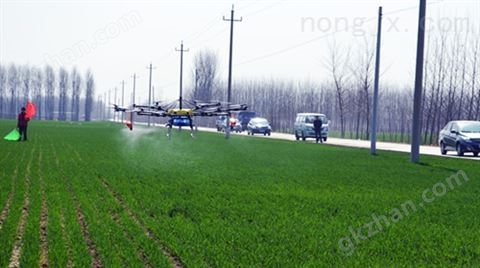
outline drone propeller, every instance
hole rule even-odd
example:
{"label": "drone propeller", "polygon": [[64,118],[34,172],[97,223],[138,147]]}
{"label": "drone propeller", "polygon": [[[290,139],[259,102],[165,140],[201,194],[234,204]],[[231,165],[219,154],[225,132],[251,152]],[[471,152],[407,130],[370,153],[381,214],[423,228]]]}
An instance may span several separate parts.
{"label": "drone propeller", "polygon": [[120,107],[119,105],[115,104],[111,104],[113,107],[115,112],[127,112],[129,109],[125,107]]}
{"label": "drone propeller", "polygon": [[195,116],[220,116],[227,115],[233,111],[239,111],[248,109],[246,104],[232,104],[227,102],[213,101],[208,102],[196,100],[183,100],[186,105],[181,109],[178,107],[179,99],[171,102],[156,102],[152,105],[141,105],[133,104],[133,108],[129,108],[121,107],[115,104],[112,104],[115,112],[122,112],[129,113],[130,117],[127,120],[126,124],[129,129],[132,130],[133,124],[133,114],[135,113],[140,116],[170,117],[174,119],[177,118],[183,118]]}

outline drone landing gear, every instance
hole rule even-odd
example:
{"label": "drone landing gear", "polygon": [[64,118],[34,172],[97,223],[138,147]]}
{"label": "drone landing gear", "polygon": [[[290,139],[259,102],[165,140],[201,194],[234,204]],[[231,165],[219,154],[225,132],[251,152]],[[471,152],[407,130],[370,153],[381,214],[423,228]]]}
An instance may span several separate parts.
{"label": "drone landing gear", "polygon": [[[168,127],[166,136],[167,136],[169,140],[171,139],[172,135],[172,127]],[[194,138],[195,138],[194,132],[196,131],[192,128],[190,134],[191,137]]]}

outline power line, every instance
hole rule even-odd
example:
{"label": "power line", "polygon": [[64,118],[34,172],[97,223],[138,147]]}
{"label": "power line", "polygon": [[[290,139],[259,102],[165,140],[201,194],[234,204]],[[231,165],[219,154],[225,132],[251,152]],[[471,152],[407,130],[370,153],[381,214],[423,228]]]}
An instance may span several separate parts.
{"label": "power line", "polygon": [[[237,66],[247,64],[268,58],[296,49],[317,41],[328,37],[336,34],[343,31],[348,30],[349,27],[352,27],[352,25],[347,25],[342,29],[337,29],[336,31],[329,33],[301,42],[282,49],[277,50],[273,52],[246,60],[235,65]],[[413,6],[407,8],[399,9],[383,14],[386,15],[390,15],[412,10],[417,8],[417,6]],[[363,22],[371,22],[376,20],[378,18],[372,17]],[[441,0],[434,2],[430,3],[429,5],[437,4],[443,1]]]}
{"label": "power line", "polygon": [[[213,20],[208,23],[203,31],[199,33],[195,34],[193,34],[194,38],[189,39],[189,38],[183,40],[187,40],[190,41],[191,45],[190,47],[199,47],[203,43],[209,42],[210,40],[214,40],[215,38],[219,36],[223,33],[228,29],[227,27],[223,27],[218,31],[211,36],[210,37],[206,37],[205,39],[198,42],[192,42],[199,39],[202,37],[202,34],[208,32],[216,26],[219,22],[218,20]],[[251,17],[270,9],[274,7],[279,5],[281,3],[286,1],[284,0],[279,0],[267,6],[251,12],[244,16],[248,16]],[[249,4],[237,9],[237,11],[242,10],[244,10],[250,8],[250,7],[258,4],[258,2],[253,2]],[[238,0],[237,3],[239,2]]]}
{"label": "power line", "polygon": [[[219,24],[218,19],[212,19],[203,26],[199,28],[201,30],[194,31],[184,39],[190,41],[190,43],[193,43],[193,47],[199,47],[203,44],[207,43],[207,42],[216,38],[225,32],[229,28],[221,26],[223,27],[211,36],[197,42],[193,42],[200,39],[205,35],[203,34],[210,32],[213,28]],[[272,8],[285,1],[286,0],[279,0],[265,7],[253,11],[247,14],[249,16],[253,16]],[[169,51],[161,55],[157,61],[162,62],[169,60],[174,56],[173,52]],[[237,9],[238,10],[244,10],[258,4],[258,2],[252,2]],[[172,85],[174,82],[166,84],[167,85]],[[134,104],[136,99],[133,99]]]}
{"label": "power line", "polygon": [[218,25],[219,22],[217,18],[213,19],[209,22],[207,23],[205,27],[202,28],[202,30],[196,31],[192,33],[188,36],[185,39],[185,40],[190,42],[191,43],[200,37],[205,33],[211,30],[214,26]]}
{"label": "power line", "polygon": [[[245,16],[248,17],[246,16],[250,17],[258,14],[268,10],[279,5],[281,3],[286,1],[284,0],[280,0],[260,9],[246,14]],[[237,10],[243,10],[241,9],[243,8],[239,9]]]}

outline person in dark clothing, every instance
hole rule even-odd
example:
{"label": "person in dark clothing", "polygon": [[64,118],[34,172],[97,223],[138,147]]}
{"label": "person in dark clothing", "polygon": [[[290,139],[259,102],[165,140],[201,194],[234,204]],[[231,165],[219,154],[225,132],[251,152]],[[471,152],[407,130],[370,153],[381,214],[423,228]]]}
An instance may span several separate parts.
{"label": "person in dark clothing", "polygon": [[171,116],[168,120],[167,125],[168,129],[167,132],[167,136],[170,140],[171,136],[171,132],[174,122],[173,116],[172,118]]}
{"label": "person in dark clothing", "polygon": [[319,116],[315,116],[315,118],[313,122],[314,129],[315,133],[316,143],[320,142],[319,141],[323,143],[321,135],[322,125],[323,123]]}
{"label": "person in dark clothing", "polygon": [[27,129],[29,118],[26,117],[26,110],[24,106],[23,108],[22,106],[21,111],[18,115],[17,125],[20,135],[19,140],[17,141],[21,141],[23,137],[23,141],[27,141]]}
{"label": "person in dark clothing", "polygon": [[191,132],[190,134],[193,139],[194,136],[194,131],[193,124],[193,120],[192,116],[188,115],[189,125]]}

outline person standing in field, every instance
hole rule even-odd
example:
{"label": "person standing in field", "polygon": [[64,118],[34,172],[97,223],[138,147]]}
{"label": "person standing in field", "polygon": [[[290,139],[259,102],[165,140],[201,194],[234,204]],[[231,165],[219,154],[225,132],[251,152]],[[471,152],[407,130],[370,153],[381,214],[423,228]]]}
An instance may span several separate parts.
{"label": "person standing in field", "polygon": [[313,123],[315,133],[316,143],[320,142],[319,141],[323,143],[321,135],[321,131],[323,122],[322,121],[318,115],[316,115],[314,120]]}
{"label": "person standing in field", "polygon": [[17,125],[20,135],[18,141],[21,141],[23,137],[23,141],[27,141],[27,128],[29,120],[26,115],[26,110],[24,106],[23,108],[22,106],[21,111],[18,115]]}
{"label": "person standing in field", "polygon": [[194,132],[193,123],[193,119],[191,115],[189,115],[187,116],[189,121],[189,125],[191,132],[190,134],[193,139],[194,137]]}

